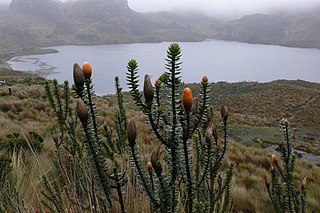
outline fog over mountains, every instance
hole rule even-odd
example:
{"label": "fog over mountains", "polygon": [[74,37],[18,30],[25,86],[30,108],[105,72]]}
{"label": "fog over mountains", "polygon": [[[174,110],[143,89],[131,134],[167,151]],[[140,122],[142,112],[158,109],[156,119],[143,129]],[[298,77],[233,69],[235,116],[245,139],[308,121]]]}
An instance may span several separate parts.
{"label": "fog over mountains", "polygon": [[189,13],[187,14],[167,12],[149,13],[139,13],[129,8],[127,0],[83,0],[62,2],[53,0],[13,0],[7,9],[2,7],[0,15],[0,51],[4,51],[31,46],[48,46],[70,44],[81,44],[85,45],[98,44],[174,41],[201,41],[207,39],[216,39],[231,40],[251,43],[274,44],[278,45],[320,48],[320,9],[315,8],[304,12],[290,13],[257,14],[245,16],[239,19],[228,21],[216,19],[203,15]]}

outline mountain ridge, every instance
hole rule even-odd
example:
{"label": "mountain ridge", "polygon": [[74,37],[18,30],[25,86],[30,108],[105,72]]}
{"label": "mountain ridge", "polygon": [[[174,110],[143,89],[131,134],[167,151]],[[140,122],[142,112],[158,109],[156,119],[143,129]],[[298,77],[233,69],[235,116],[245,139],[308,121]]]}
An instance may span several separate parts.
{"label": "mountain ridge", "polygon": [[318,16],[320,9],[316,9],[302,13],[289,13],[259,14],[247,15],[235,20],[228,21],[218,20],[204,15],[184,14],[168,12],[148,13],[140,13],[133,10],[128,6],[127,0],[81,0],[61,3],[55,0],[12,0],[9,9],[0,14],[0,52],[16,50],[20,48],[52,46],[69,44],[78,45],[90,45],[147,42],[178,41],[202,41],[206,39],[216,39],[236,41],[249,43],[266,44],[311,48],[320,48],[320,16]]}

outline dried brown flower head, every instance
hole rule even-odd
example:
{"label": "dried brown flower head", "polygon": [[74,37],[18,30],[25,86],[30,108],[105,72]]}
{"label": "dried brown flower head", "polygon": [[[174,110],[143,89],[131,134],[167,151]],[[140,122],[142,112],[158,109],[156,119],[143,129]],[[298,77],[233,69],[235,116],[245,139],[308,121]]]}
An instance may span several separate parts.
{"label": "dried brown flower head", "polygon": [[82,99],[77,99],[76,106],[76,111],[79,118],[82,124],[86,124],[88,120],[89,115],[87,106],[86,105],[83,101]]}
{"label": "dried brown flower head", "polygon": [[82,89],[84,85],[84,81],[85,81],[84,75],[80,67],[76,62],[73,66],[73,77],[75,85],[77,89]]}
{"label": "dried brown flower head", "polygon": [[162,153],[162,150],[160,146],[156,148],[155,148],[152,153],[151,156],[151,161],[153,168],[154,169],[156,174],[158,175],[156,176],[161,176],[162,171],[162,167],[160,161],[160,157]]}
{"label": "dried brown flower head", "polygon": [[136,124],[134,119],[130,119],[127,125],[127,135],[129,143],[129,146],[132,147],[135,145],[136,141],[137,132],[136,128]]}
{"label": "dried brown flower head", "polygon": [[221,118],[225,121],[227,121],[228,117],[228,113],[229,111],[227,106],[225,105],[224,104],[221,108]]}
{"label": "dried brown flower head", "polygon": [[153,99],[154,96],[153,87],[151,83],[150,77],[149,75],[145,75],[144,82],[144,88],[143,88],[145,100],[146,100],[146,103],[150,103],[154,100]]}

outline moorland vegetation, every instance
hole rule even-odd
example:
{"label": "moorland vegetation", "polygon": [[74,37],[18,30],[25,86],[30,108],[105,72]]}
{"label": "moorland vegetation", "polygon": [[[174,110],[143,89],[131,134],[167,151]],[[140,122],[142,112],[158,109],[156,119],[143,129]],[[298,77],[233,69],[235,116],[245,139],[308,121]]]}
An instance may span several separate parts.
{"label": "moorland vegetation", "polygon": [[[129,61],[127,67],[127,81],[130,91],[124,93],[119,83],[121,79],[115,78],[115,95],[99,97],[94,94],[94,86],[90,76],[95,73],[89,64],[74,65],[74,86],[66,82],[59,84],[56,80],[47,81],[35,75],[6,70],[1,71],[1,77],[8,83],[0,88],[1,99],[0,108],[1,174],[0,207],[2,211],[17,212],[184,212],[319,212],[320,164],[300,159],[293,150],[300,148],[314,154],[319,154],[319,104],[320,84],[298,81],[276,81],[269,83],[244,82],[231,84],[223,82],[211,83],[206,75],[198,84],[183,85],[180,64],[180,46],[173,43],[168,49],[166,63],[167,71],[152,83],[150,77],[146,74],[141,93],[138,80],[138,63],[134,60]],[[284,143],[283,148],[278,152],[265,149],[271,145]]]}

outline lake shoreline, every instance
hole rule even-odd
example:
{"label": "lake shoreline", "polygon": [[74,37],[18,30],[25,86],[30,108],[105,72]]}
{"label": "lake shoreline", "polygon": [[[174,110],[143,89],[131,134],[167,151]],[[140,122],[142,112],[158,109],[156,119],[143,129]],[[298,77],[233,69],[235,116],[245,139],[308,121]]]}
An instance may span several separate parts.
{"label": "lake shoreline", "polygon": [[207,41],[219,41],[234,42],[246,44],[258,45],[275,46],[292,48],[313,49],[320,49],[320,47],[314,46],[297,45],[293,44],[273,43],[265,43],[261,42],[261,43],[245,41],[234,40],[230,40],[221,38],[209,38],[201,40],[185,41],[157,41],[153,42],[148,41],[144,42],[135,42],[111,43],[105,42],[107,43],[91,43],[85,44],[79,43],[57,44],[55,44],[51,46],[46,46],[32,47],[22,48],[21,50],[1,52],[0,50],[0,63],[1,65],[1,61],[9,61],[13,58],[18,56],[37,55],[56,53],[59,52],[53,47],[58,46],[94,46],[107,45],[111,45],[138,44],[157,44],[166,42],[175,43],[183,43],[181,42],[188,43],[195,43],[199,42],[199,43]]}
{"label": "lake shoreline", "polygon": [[[320,54],[320,50],[316,49],[308,49],[285,47],[272,45],[252,44],[238,42],[234,41],[212,40],[208,40],[201,42],[180,42],[182,53],[181,62],[182,60],[183,78],[184,82],[196,82],[204,75],[206,75],[215,82],[223,81],[230,82],[269,82],[279,79],[283,79],[294,80],[299,79],[311,82],[320,82],[318,71]],[[94,73],[93,77],[96,82],[96,92],[100,94],[113,92],[113,77],[117,76],[121,79],[125,79],[126,65],[130,59],[136,59],[139,64],[139,69],[142,73],[142,75],[147,74],[154,76],[153,79],[163,74],[167,48],[172,42],[164,42],[160,43],[144,43],[84,46],[73,45],[55,46],[46,47],[41,53],[41,55],[35,55],[19,56],[8,61],[11,65],[12,69],[24,71],[33,71],[43,77],[50,79],[56,78],[60,81],[68,80],[72,81],[72,64],[75,63],[81,64],[85,61],[90,62],[93,67]],[[57,54],[43,54],[55,52]],[[125,84],[121,85],[125,88]]]}

